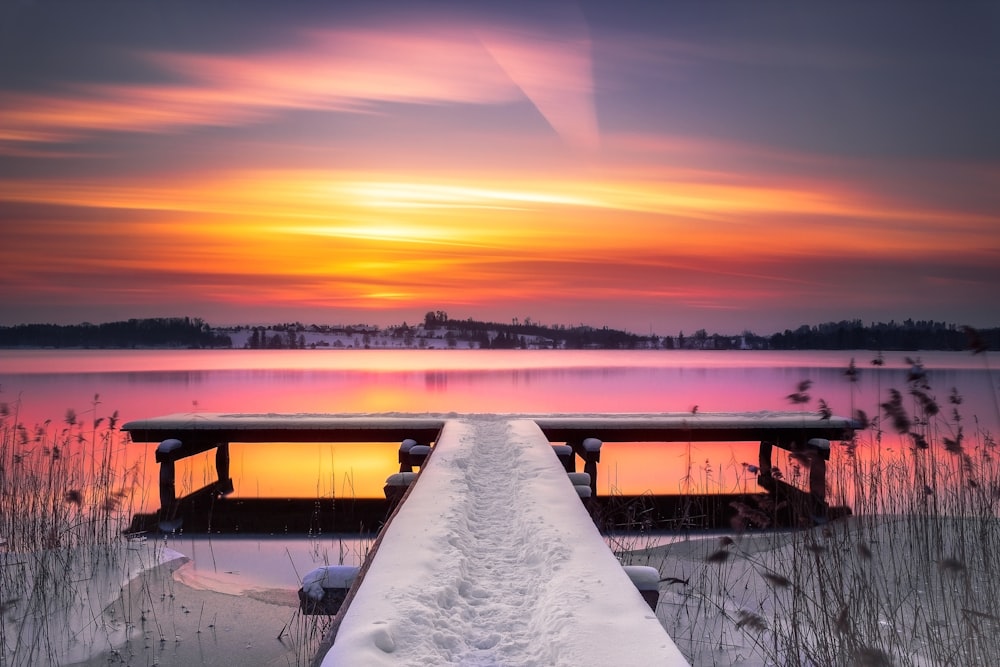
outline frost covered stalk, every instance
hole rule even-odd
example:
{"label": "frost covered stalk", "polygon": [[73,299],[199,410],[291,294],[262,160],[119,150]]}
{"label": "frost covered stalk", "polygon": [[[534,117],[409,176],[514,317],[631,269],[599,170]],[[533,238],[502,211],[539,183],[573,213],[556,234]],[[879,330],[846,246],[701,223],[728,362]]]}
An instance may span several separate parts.
{"label": "frost covered stalk", "polygon": [[77,655],[77,647],[93,642],[98,635],[103,607],[120,589],[124,566],[125,540],[119,535],[130,517],[135,471],[122,470],[123,447],[116,430],[117,415],[98,417],[99,399],[95,396],[87,423],[82,422],[74,410],[68,410],[61,425],[49,421],[29,428],[18,421],[18,405],[0,404],[0,596],[3,612],[0,627],[0,654],[4,665],[61,664]]}

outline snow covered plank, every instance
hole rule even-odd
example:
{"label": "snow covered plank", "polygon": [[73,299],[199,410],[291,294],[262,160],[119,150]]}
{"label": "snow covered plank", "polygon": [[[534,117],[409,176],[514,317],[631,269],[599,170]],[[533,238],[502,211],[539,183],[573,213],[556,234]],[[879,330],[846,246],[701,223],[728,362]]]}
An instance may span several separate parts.
{"label": "snow covered plank", "polygon": [[647,414],[565,415],[536,416],[534,420],[550,441],[577,441],[583,438],[596,438],[606,442],[768,442],[786,449],[802,449],[811,439],[848,440],[858,424],[850,419],[833,416],[824,419],[816,413],[798,412],[743,412],[739,413],[669,413]]}
{"label": "snow covered plank", "polygon": [[379,547],[341,621],[334,644],[321,663],[325,667],[348,665],[420,666],[434,664],[547,666],[566,665],[671,666],[687,663],[595,528],[544,434],[533,421],[485,416],[447,421],[425,469],[381,537]]}
{"label": "snow covered plank", "polygon": [[[128,422],[121,427],[137,442],[160,442],[169,438],[241,442],[396,442],[409,438],[422,442],[433,441],[446,420],[456,416],[397,413],[378,414],[292,413],[182,413]],[[746,412],[740,413],[567,414],[505,415],[509,419],[527,418],[535,421],[552,443],[590,437],[609,442],[728,441],[774,441],[779,445],[790,440],[803,438],[848,439],[856,425],[852,420],[840,417],[822,418],[814,412]]]}
{"label": "snow covered plank", "polygon": [[134,442],[158,442],[175,437],[186,444],[191,441],[255,443],[299,442],[399,442],[409,437],[423,443],[433,441],[444,424],[444,418],[416,415],[393,414],[280,413],[181,413],[172,415],[128,422],[121,427],[123,431],[129,432]]}

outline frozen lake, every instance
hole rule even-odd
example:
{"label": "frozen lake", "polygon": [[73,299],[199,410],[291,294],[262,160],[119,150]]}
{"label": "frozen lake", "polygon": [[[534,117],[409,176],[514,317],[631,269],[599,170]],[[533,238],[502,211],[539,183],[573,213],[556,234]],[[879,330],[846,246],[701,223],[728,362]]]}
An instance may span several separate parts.
{"label": "frozen lake", "polygon": [[[883,367],[873,366],[874,352],[664,351],[326,350],[0,350],[0,399],[28,430],[46,421],[49,434],[64,429],[67,411],[72,409],[87,431],[94,418],[118,414],[119,422],[181,412],[326,412],[541,413],[817,410],[822,398],[836,415],[849,416],[858,408],[875,417],[892,387],[907,393],[908,356],[921,358],[933,393],[948,412],[948,396],[954,387],[963,397],[962,412],[967,433],[976,428],[976,419],[995,434],[998,419],[995,401],[997,376],[987,370],[985,357],[962,353],[885,353]],[[384,480],[396,465],[396,445],[346,445],[278,444],[233,446],[232,471],[237,497],[381,497]],[[603,454],[598,482],[601,495],[615,490],[625,494],[734,491],[756,487],[741,466],[756,460],[757,444],[676,443],[656,446],[608,443]],[[143,509],[156,509],[156,468],[151,445],[131,445],[118,455],[119,465],[135,469]],[[178,469],[179,495],[215,480],[209,454],[184,461]],[[794,406],[787,398],[802,380],[812,380],[809,402]],[[858,382],[850,383],[844,372],[853,358],[859,371]]]}

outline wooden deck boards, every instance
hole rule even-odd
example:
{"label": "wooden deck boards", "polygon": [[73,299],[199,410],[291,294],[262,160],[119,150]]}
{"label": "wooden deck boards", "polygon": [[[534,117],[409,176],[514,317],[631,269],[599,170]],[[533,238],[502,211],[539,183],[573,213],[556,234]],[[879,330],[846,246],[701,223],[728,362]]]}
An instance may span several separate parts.
{"label": "wooden deck boards", "polygon": [[[551,442],[564,442],[592,437],[608,442],[638,442],[715,441],[748,442],[771,441],[782,448],[796,442],[802,445],[810,438],[837,440],[849,438],[855,425],[852,420],[840,417],[822,419],[813,412],[760,412],[750,413],[564,414],[529,414],[501,415],[509,419],[530,419],[536,422]],[[422,442],[433,442],[447,419],[474,415],[310,413],[182,413],[128,422],[121,427],[136,442],[160,442],[169,438],[248,443],[279,442],[397,442],[409,438]]]}

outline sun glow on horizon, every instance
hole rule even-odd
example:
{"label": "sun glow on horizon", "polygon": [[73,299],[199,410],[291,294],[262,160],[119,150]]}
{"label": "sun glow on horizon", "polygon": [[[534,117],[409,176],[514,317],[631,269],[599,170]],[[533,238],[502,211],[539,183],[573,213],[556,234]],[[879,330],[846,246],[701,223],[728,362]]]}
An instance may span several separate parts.
{"label": "sun glow on horizon", "polygon": [[[507,180],[502,187],[444,175],[439,180],[359,179],[351,172],[246,170],[200,179],[118,182],[44,181],[0,184],[0,197],[9,201],[119,211],[122,223],[80,230],[71,224],[43,223],[39,232],[62,228],[67,246],[49,241],[50,252],[80,271],[123,269],[154,274],[168,272],[179,293],[192,289],[232,303],[252,303],[234,289],[251,271],[260,276],[253,298],[261,301],[377,309],[450,303],[541,298],[678,301],[706,309],[729,309],[718,290],[779,299],[793,281],[806,294],[816,280],[790,274],[774,262],[770,269],[738,269],[739,259],[749,251],[774,258],[818,256],[832,248],[862,256],[944,251],[948,247],[933,224],[940,219],[965,221],[965,229],[952,232],[957,249],[984,232],[981,216],[931,211],[911,213],[863,192],[799,188],[765,183],[747,184],[596,181],[573,177]],[[771,282],[772,288],[726,287],[675,279],[669,289],[649,279],[679,271]],[[153,212],[164,219],[133,223],[129,213]],[[588,275],[590,266],[619,266],[614,272]],[[127,259],[113,256],[122,245],[133,248]],[[880,221],[909,220],[909,226],[875,225]],[[82,243],[95,248],[88,256],[75,257]],[[131,286],[134,294],[147,294],[152,287]],[[661,250],[651,253],[654,238],[665,242]],[[805,227],[799,221],[804,215],[815,222]],[[843,233],[852,227],[859,231],[854,238]],[[117,230],[128,227],[128,237],[120,238]]]}

